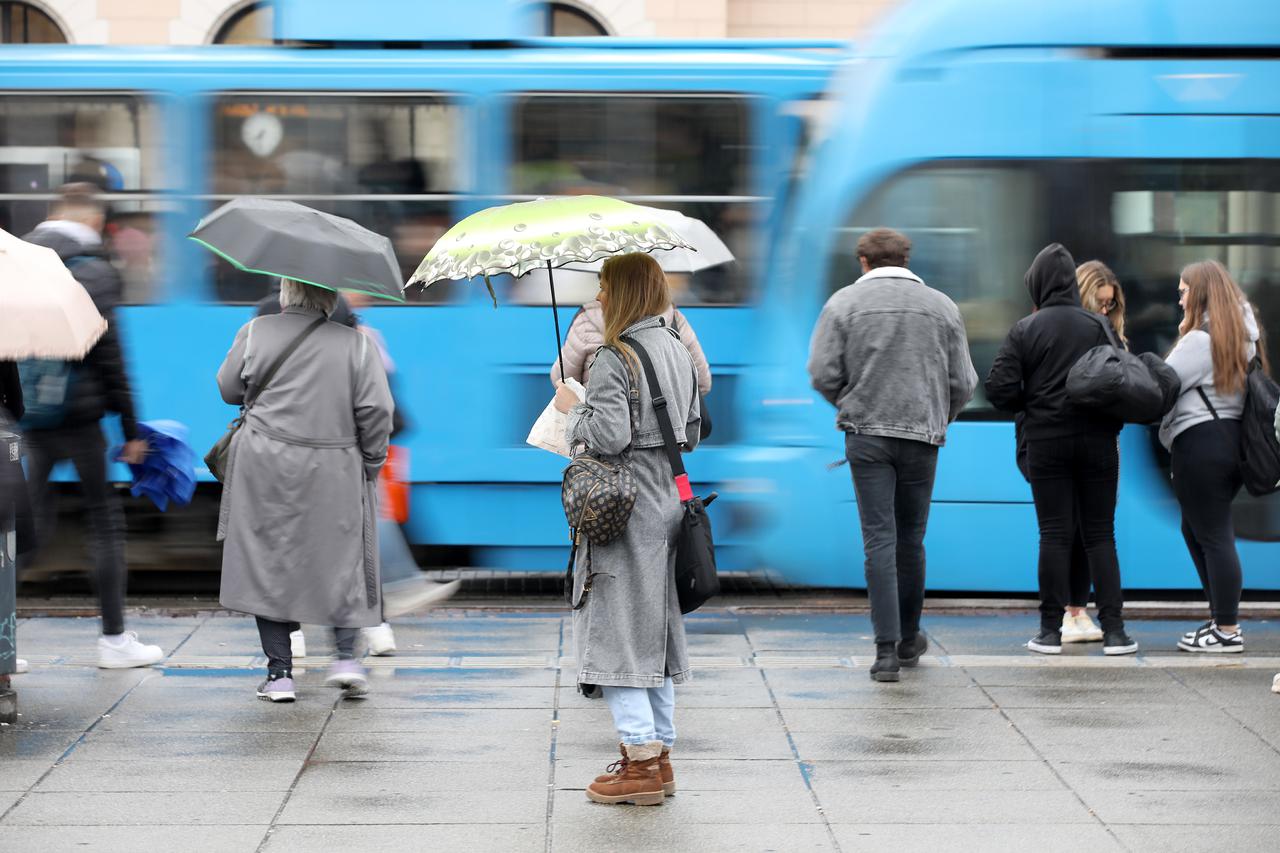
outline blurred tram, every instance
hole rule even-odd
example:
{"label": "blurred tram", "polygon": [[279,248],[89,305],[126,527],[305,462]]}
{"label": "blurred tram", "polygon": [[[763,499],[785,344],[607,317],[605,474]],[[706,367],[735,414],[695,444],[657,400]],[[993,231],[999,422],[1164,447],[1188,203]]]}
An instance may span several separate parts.
{"label": "blurred tram", "polygon": [[[1206,257],[1223,261],[1262,313],[1273,366],[1280,364],[1280,5],[1271,0],[1155,0],[1012,3],[1001,0],[947,0],[907,5],[842,67],[833,88],[834,124],[813,158],[759,300],[752,373],[737,397],[751,404],[739,411],[741,480],[733,499],[758,511],[757,559],[791,581],[816,585],[861,586],[861,539],[848,468],[827,469],[844,452],[830,407],[808,388],[805,363],[811,326],[828,295],[858,277],[853,250],[858,235],[877,225],[901,229],[914,241],[910,265],[931,285],[948,293],[963,309],[976,368],[984,378],[1008,329],[1031,308],[1022,275],[1039,248],[1053,240],[1066,244],[1078,262],[1098,258],[1116,270],[1127,299],[1127,329],[1134,351],[1167,352],[1180,319],[1176,287],[1181,266]],[[1015,467],[1013,423],[986,403],[980,388],[940,455],[928,536],[929,586],[935,590],[1015,591],[1036,589],[1037,526],[1029,488]],[[1122,433],[1117,535],[1124,584],[1132,589],[1198,589],[1198,579],[1183,542],[1166,460],[1152,429],[1128,425]],[[1242,492],[1235,514],[1246,589],[1280,591],[1280,496],[1254,500]]]}
{"label": "blurred tram", "polygon": [[[238,272],[184,238],[202,215],[229,199],[247,195],[289,198],[354,219],[392,239],[406,277],[450,224],[487,205],[557,194],[597,193],[684,211],[705,221],[729,243],[739,262],[675,280],[676,298],[697,329],[717,377],[708,402],[716,428],[695,466],[698,480],[718,483],[734,478],[736,449],[751,432],[742,383],[757,359],[761,295],[777,284],[767,274],[771,244],[837,61],[847,49],[843,42],[646,43],[613,39],[558,39],[422,49],[292,48],[121,49],[65,46],[6,46],[0,50],[0,227],[21,236],[43,219],[60,183],[96,182],[111,206],[106,237],[127,285],[120,317],[141,417],[177,419],[190,427],[192,445],[203,453],[234,414],[218,397],[213,377],[237,329],[268,290],[269,279]],[[397,393],[410,425],[398,442],[408,448],[413,482],[409,538],[454,563],[505,569],[554,569],[564,565],[568,535],[557,497],[562,461],[523,442],[552,391],[548,372],[554,356],[546,279],[532,276],[496,282],[500,307],[495,310],[483,285],[441,284],[409,294],[410,305],[365,308],[362,317],[384,334],[398,369]],[[131,562],[170,568],[217,567],[212,521],[217,489],[204,472],[195,507],[159,516],[131,503]],[[562,329],[596,290],[595,275],[574,279],[557,275]],[[722,521],[725,566],[751,566],[745,531]],[[125,483],[129,473],[117,464],[112,478]]]}

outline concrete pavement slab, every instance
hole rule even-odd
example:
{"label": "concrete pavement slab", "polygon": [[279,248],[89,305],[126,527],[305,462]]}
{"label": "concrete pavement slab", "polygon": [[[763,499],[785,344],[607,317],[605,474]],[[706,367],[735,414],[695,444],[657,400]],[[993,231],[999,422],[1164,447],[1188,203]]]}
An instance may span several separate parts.
{"label": "concrete pavement slab", "polygon": [[0,763],[7,765],[10,760],[47,760],[50,765],[57,759],[80,738],[82,732],[71,730],[48,730],[30,731],[14,727],[0,728]]}
{"label": "concrete pavement slab", "polygon": [[1225,756],[1208,749],[1196,755],[1158,755],[1145,759],[1124,759],[1092,753],[1082,753],[1070,759],[1055,759],[1048,762],[1066,783],[1078,791],[1119,790],[1124,791],[1153,790],[1199,790],[1208,791],[1275,790],[1280,788],[1280,754],[1261,750],[1249,754]]}
{"label": "concrete pavement slab", "polygon": [[1230,809],[1225,808],[1224,792],[1220,789],[1216,791],[1081,791],[1080,795],[1105,824],[1137,824],[1264,825],[1280,828],[1280,817],[1277,813],[1277,804],[1280,800],[1280,783],[1269,791],[1230,791]]}
{"label": "concrete pavement slab", "polygon": [[54,759],[22,759],[6,758],[0,771],[0,792],[24,792],[37,782],[52,766]]}
{"label": "concrete pavement slab", "polygon": [[[673,853],[677,851],[702,851],[706,853],[826,853],[837,850],[825,826],[810,824],[705,824],[670,822],[662,815],[641,815],[594,819],[586,825],[569,821],[556,823],[553,832],[553,851],[600,851],[602,838],[625,839],[627,853]],[[627,829],[609,829],[609,825],[624,821]],[[667,809],[668,805],[646,809],[648,811]],[[597,806],[597,810],[617,807]]]}
{"label": "concrete pavement slab", "polygon": [[269,760],[243,759],[233,760],[201,758],[177,759],[151,759],[144,762],[85,760],[77,751],[48,775],[36,789],[40,792],[167,792],[174,791],[197,792],[283,792],[288,790],[303,765],[303,758]]}
{"label": "concrete pavement slab", "polygon": [[327,728],[328,733],[353,732],[375,732],[398,733],[423,732],[462,739],[482,739],[497,735],[503,737],[533,733],[543,736],[549,736],[552,723],[551,709],[394,709],[371,707],[365,702],[344,702],[334,715]]}
{"label": "concrete pavement slab", "polygon": [[787,788],[781,791],[761,789],[680,791],[674,796],[666,798],[661,806],[645,807],[606,805],[588,801],[583,790],[556,790],[553,814],[557,833],[565,823],[597,829],[597,838],[613,837],[626,838],[633,831],[640,831],[647,835],[664,827],[675,828],[686,825],[732,825],[821,824],[823,820],[807,790]]}
{"label": "concrete pavement slab", "polygon": [[[713,709],[677,707],[676,720],[680,755],[691,758],[751,757],[765,759],[786,759],[794,756],[775,710],[761,708]],[[616,733],[608,719],[596,711],[562,709],[556,751],[557,757],[574,758],[605,757],[616,750]]]}
{"label": "concrete pavement slab", "polygon": [[980,686],[1017,686],[1022,687],[1045,686],[1079,686],[1103,692],[1113,686],[1131,689],[1149,686],[1164,687],[1175,681],[1169,673],[1161,669],[1125,661],[1113,668],[1076,667],[1071,660],[1050,659],[1027,652],[1027,666],[997,666],[981,665],[965,666],[962,671]]}
{"label": "concrete pavement slab", "polygon": [[795,731],[792,736],[801,759],[805,761],[870,759],[877,760],[942,760],[1007,761],[1030,760],[1038,757],[1031,747],[1012,732],[1008,735],[976,735],[963,730],[926,731],[903,727],[896,727],[888,731],[850,729],[844,732]]}
{"label": "concrete pavement slab", "polygon": [[452,823],[388,826],[281,826],[271,831],[263,853],[294,853],[301,850],[310,853],[404,853],[408,851],[448,851],[452,853],[542,853],[546,850],[545,829],[542,822],[534,824],[499,824],[476,826]]}
{"label": "concrete pavement slab", "polygon": [[988,761],[942,760],[928,762],[895,760],[878,760],[812,761],[806,762],[811,783],[825,802],[831,796],[859,796],[865,791],[961,790],[994,792],[1039,790],[1052,791],[1066,791],[1067,787],[1043,761],[1032,759],[1019,761]]}
{"label": "concrete pavement slab", "polygon": [[97,825],[169,824],[181,826],[202,825],[269,824],[284,797],[284,792],[222,792],[215,798],[201,792],[98,793],[78,791],[45,793],[33,792],[4,818],[3,825],[49,825],[54,826]]}
{"label": "concrete pavement slab", "polygon": [[1280,823],[1252,826],[1226,825],[1213,821],[1203,825],[1180,825],[1176,826],[1133,824],[1117,824],[1110,828],[1116,837],[1134,851],[1177,851],[1181,853],[1220,853],[1225,850],[1244,851],[1256,851],[1275,850],[1280,844]]}
{"label": "concrete pavement slab", "polygon": [[395,676],[373,671],[370,675],[371,694],[363,701],[362,706],[372,709],[532,709],[552,709],[556,699],[554,686],[499,688],[478,685],[471,687],[436,687],[424,689],[422,685],[413,683],[405,684]]}
{"label": "concrete pavement slab", "polygon": [[166,701],[160,708],[152,704],[152,697],[135,692],[100,723],[98,731],[209,732],[216,707],[217,729],[222,732],[264,733],[269,732],[318,732],[330,714],[332,703],[310,702],[272,703],[257,699],[252,692],[236,692],[233,701],[219,701],[215,704],[203,704],[196,697],[182,696],[186,701],[179,706]]}
{"label": "concrete pavement slab", "polygon": [[865,825],[833,824],[832,829],[844,853],[880,853],[889,849],[897,853],[973,853],[977,851],[1035,851],[1039,853],[1078,853],[1083,849],[1095,853],[1120,853],[1126,849],[1102,826],[1095,824],[1042,824],[1038,826],[996,825],[977,826],[939,823],[931,825]]}
{"label": "concrete pavement slab", "polygon": [[[479,792],[493,788],[495,775],[492,767],[481,762],[427,761],[378,762],[370,761],[328,761],[312,760],[295,786],[295,794],[349,793],[354,796],[375,796],[384,791]],[[548,772],[546,757],[542,761],[528,760],[514,761],[504,764],[501,777],[508,789],[526,791],[537,790],[545,803]]]}
{"label": "concrete pavement slab", "polygon": [[1164,708],[1184,707],[1198,699],[1195,693],[1175,682],[1166,684],[1130,687],[1118,684],[1102,690],[1090,689],[1082,686],[1053,684],[1048,685],[1014,686],[995,685],[984,688],[997,705],[1003,708],[1071,709],[1071,712],[1086,716],[1094,708]]}
{"label": "concrete pavement slab", "polygon": [[865,654],[868,647],[874,652],[874,639],[869,614],[832,614],[770,615],[744,614],[739,617],[747,637],[755,651],[802,650],[806,651],[827,650],[834,652],[847,652],[857,646]]}
{"label": "concrete pavement slab", "polygon": [[78,761],[137,761],[159,759],[245,759],[263,761],[286,761],[304,758],[317,737],[311,733],[283,733],[215,732],[197,733],[175,732],[160,736],[146,732],[122,731],[94,731],[87,734],[73,754]]}
{"label": "concrete pavement slab", "polygon": [[827,818],[833,823],[867,825],[880,823],[903,824],[911,823],[965,825],[1011,824],[1033,826],[1049,823],[1078,824],[1093,824],[1095,820],[1073,792],[1060,788],[1044,790],[1002,791],[997,797],[984,790],[883,790],[859,790],[856,796],[842,796],[838,789],[816,783],[815,788]]}
{"label": "concrete pavement slab", "polygon": [[1166,714],[1158,727],[1151,726],[1151,711],[1138,707],[1098,708],[1087,714],[1061,709],[1006,709],[1004,713],[1046,758],[1064,759],[1085,755],[1105,755],[1119,758],[1148,760],[1163,757],[1192,757],[1206,754],[1226,756],[1248,756],[1266,747],[1258,737],[1220,711],[1200,708],[1194,717]]}
{"label": "concrete pavement slab", "polygon": [[550,747],[551,730],[549,724],[544,730],[514,733],[496,733],[482,738],[460,739],[455,733],[434,731],[405,733],[334,732],[324,734],[316,748],[314,759],[322,761],[450,761],[499,763],[545,759]]}
{"label": "concrete pavement slab", "polygon": [[74,850],[78,853],[118,853],[122,851],[181,851],[185,853],[246,853],[254,850],[267,831],[268,826],[227,826],[205,827],[199,832],[192,832],[181,826],[132,825],[128,826],[12,826],[6,824],[0,832],[0,853],[32,853],[36,851],[65,851]]}
{"label": "concrete pavement slab", "polygon": [[494,787],[495,781],[490,773],[489,788],[481,790],[417,790],[398,785],[369,788],[357,784],[346,790],[308,788],[293,792],[276,825],[366,824],[379,825],[414,824],[431,821],[461,823],[470,825],[523,823],[532,824],[545,820],[547,808],[546,782],[518,790]]}

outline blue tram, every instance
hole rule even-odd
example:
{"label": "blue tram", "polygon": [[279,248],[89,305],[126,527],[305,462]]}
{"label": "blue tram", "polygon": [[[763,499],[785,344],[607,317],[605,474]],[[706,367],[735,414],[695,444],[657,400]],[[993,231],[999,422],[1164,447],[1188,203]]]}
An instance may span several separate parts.
{"label": "blue tram", "polygon": [[[606,38],[423,49],[206,48],[176,50],[17,46],[0,49],[0,227],[21,236],[43,218],[59,184],[77,179],[98,183],[111,205],[107,237],[127,285],[121,320],[142,418],[172,418],[190,425],[193,446],[202,451],[221,433],[233,412],[218,397],[212,378],[232,339],[270,284],[266,278],[240,273],[184,238],[200,217],[222,202],[243,195],[285,197],[350,217],[392,238],[407,278],[437,237],[459,218],[491,204],[555,194],[592,192],[684,211],[705,221],[729,242],[739,262],[676,280],[679,302],[696,325],[718,376],[710,404],[717,432],[699,454],[696,475],[718,482],[734,477],[736,448],[750,435],[742,384],[756,360],[755,328],[762,293],[778,284],[767,275],[769,247],[798,176],[842,43],[647,44]],[[554,357],[546,282],[533,274],[517,281],[497,282],[500,307],[495,311],[483,286],[439,285],[409,294],[409,304],[364,308],[362,318],[383,333],[398,367],[397,393],[411,425],[404,436],[414,482],[409,538],[469,565],[514,569],[563,566],[567,533],[557,498],[562,461],[523,442],[552,391],[548,370]],[[198,508],[161,517],[156,524],[188,531],[176,548],[158,559],[170,567],[213,537]],[[596,289],[594,274],[577,281],[557,274],[564,326]],[[725,522],[726,564],[751,565],[743,532]],[[135,555],[164,531],[130,540]],[[206,510],[217,489],[210,483],[200,494]]]}
{"label": "blue tram", "polygon": [[[915,243],[910,264],[928,283],[948,293],[963,310],[975,364],[984,378],[1009,327],[1031,309],[1022,276],[1039,247],[1060,240],[1079,261],[1097,258],[1114,268],[1127,294],[1127,331],[1135,351],[1166,352],[1176,337],[1178,272],[1187,262],[1212,257],[1225,263],[1261,311],[1275,364],[1280,344],[1280,4],[1245,0],[1208,4],[1185,0],[1084,1],[1013,4],[999,0],[945,0],[907,6],[841,68],[833,88],[836,122],[814,156],[759,302],[756,364],[744,393],[741,488],[735,499],[758,508],[757,559],[792,581],[822,585],[861,585],[860,536],[848,469],[827,470],[843,453],[831,409],[806,386],[805,362],[809,332],[826,297],[857,277],[853,248],[859,233],[883,224],[906,232]],[[1014,465],[1013,423],[986,403],[979,391],[941,452],[928,537],[930,589],[1010,592],[1036,589],[1037,528],[1029,489]],[[1128,589],[1196,589],[1199,582],[1184,546],[1164,455],[1149,428],[1129,426],[1122,433],[1117,535],[1123,579]],[[1280,497],[1253,499],[1242,493],[1235,514],[1247,589],[1280,590]]]}

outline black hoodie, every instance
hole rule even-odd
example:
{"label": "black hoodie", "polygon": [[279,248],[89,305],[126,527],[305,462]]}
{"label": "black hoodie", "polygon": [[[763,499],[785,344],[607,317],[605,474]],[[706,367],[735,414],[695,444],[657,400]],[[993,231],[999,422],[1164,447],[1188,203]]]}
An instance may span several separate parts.
{"label": "black hoodie", "polygon": [[1074,407],[1066,397],[1066,379],[1071,368],[1084,353],[1099,345],[1111,343],[1103,324],[1081,305],[1072,255],[1059,243],[1046,246],[1034,260],[1024,279],[1036,311],[1018,322],[1009,333],[984,384],[988,400],[999,410],[1024,413],[1026,434],[1029,439],[1059,438],[1086,432],[1119,432],[1120,422],[1097,411]]}

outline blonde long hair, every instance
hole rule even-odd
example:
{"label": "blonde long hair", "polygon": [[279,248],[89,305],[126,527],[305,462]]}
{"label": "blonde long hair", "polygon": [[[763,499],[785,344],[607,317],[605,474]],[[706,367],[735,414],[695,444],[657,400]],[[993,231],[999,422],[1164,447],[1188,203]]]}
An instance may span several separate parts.
{"label": "blonde long hair", "polygon": [[[1188,286],[1184,318],[1179,326],[1179,340],[1193,330],[1205,330],[1210,336],[1214,387],[1224,393],[1236,393],[1243,389],[1248,367],[1245,351],[1249,341],[1242,310],[1251,310],[1244,294],[1221,263],[1213,259],[1190,264],[1181,271],[1180,280]],[[1257,351],[1267,369],[1265,351],[1260,342]]]}
{"label": "blonde long hair", "polygon": [[1113,288],[1115,305],[1106,315],[1121,341],[1127,345],[1128,341],[1125,332],[1125,299],[1123,290],[1113,271],[1099,260],[1090,260],[1079,265],[1076,270],[1076,277],[1083,307],[1094,313],[1102,313],[1097,293],[1100,288],[1108,285]]}
{"label": "blonde long hair", "polygon": [[604,343],[620,350],[638,368],[634,353],[621,339],[622,334],[631,326],[645,317],[662,315],[670,305],[670,294],[666,277],[657,261],[646,253],[630,253],[609,258],[603,264],[600,273],[601,290],[603,295]]}

